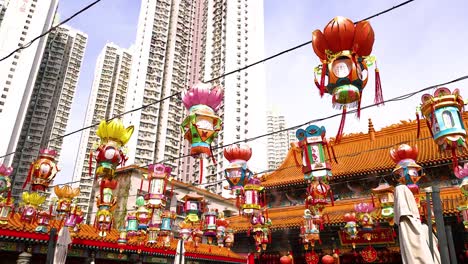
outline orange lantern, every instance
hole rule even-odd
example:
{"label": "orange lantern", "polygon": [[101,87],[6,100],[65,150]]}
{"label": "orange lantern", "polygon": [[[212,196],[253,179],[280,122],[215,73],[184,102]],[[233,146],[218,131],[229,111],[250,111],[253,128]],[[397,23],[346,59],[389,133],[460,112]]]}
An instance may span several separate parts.
{"label": "orange lantern", "polygon": [[[320,30],[315,30],[312,34],[312,46],[315,53],[320,58],[322,65],[315,68],[315,82],[320,91],[321,97],[326,92],[333,96],[332,99],[333,105],[343,109],[341,124],[335,142],[339,142],[342,136],[347,108],[352,107],[357,107],[358,116],[359,116],[362,92],[367,83],[368,77],[368,66],[372,65],[375,59],[369,56],[372,50],[374,39],[374,33],[369,21],[361,21],[355,24],[350,19],[338,16],[333,19],[327,24],[322,33]],[[383,103],[383,99],[379,72],[376,67],[375,103],[379,104]],[[320,75],[320,83],[317,79],[317,75]]]}
{"label": "orange lantern", "polygon": [[57,154],[56,150],[50,149],[41,149],[39,153],[39,158],[31,164],[29,172],[26,180],[23,185],[23,190],[31,180],[32,191],[38,191],[45,192],[55,177],[59,169],[55,162],[55,158]]}

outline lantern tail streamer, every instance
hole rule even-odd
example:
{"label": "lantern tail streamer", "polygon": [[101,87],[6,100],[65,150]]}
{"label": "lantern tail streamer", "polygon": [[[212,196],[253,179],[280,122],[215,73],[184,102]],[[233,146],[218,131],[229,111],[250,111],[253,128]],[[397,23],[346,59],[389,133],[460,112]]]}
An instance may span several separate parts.
{"label": "lantern tail streamer", "polygon": [[323,63],[322,66],[321,78],[320,85],[320,95],[322,98],[325,92],[325,80],[327,68],[327,63]]}
{"label": "lantern tail streamer", "polygon": [[200,165],[200,171],[199,184],[203,183],[202,182],[203,176],[203,158],[200,158],[200,163],[199,161]]}
{"label": "lantern tail streamer", "polygon": [[381,85],[380,74],[379,70],[377,66],[377,62],[376,61],[375,76],[375,94],[374,103],[377,105],[383,105],[384,100],[383,97],[382,89]]}
{"label": "lantern tail streamer", "polygon": [[335,143],[336,144],[340,143],[344,130],[344,127],[346,119],[347,109],[345,105],[342,110],[342,113],[340,125],[336,136]]}
{"label": "lantern tail streamer", "polygon": [[356,115],[358,119],[360,119],[361,113],[361,102],[362,96],[359,96],[359,98],[358,102]]}
{"label": "lantern tail streamer", "polygon": [[22,189],[24,189],[31,179],[33,167],[35,165],[31,164],[30,169],[29,167],[28,175],[22,187]]}
{"label": "lantern tail streamer", "polygon": [[9,204],[10,204],[11,197],[12,193],[11,192],[11,187],[9,191],[8,191],[6,203]]}
{"label": "lantern tail streamer", "polygon": [[419,140],[420,134],[420,117],[418,112],[416,112],[417,128],[417,137]]}

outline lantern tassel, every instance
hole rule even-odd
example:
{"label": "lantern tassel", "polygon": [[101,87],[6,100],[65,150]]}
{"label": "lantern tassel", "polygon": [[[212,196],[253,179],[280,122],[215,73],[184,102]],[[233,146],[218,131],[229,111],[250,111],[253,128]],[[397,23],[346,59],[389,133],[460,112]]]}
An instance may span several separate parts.
{"label": "lantern tassel", "polygon": [[417,137],[419,140],[420,134],[420,117],[418,112],[416,112],[417,128]]}
{"label": "lantern tassel", "polygon": [[27,177],[22,187],[22,189],[24,189],[31,179],[33,169],[34,165],[32,163],[29,169]]}
{"label": "lantern tassel", "polygon": [[430,133],[431,137],[434,137],[432,129],[432,126],[428,120],[426,120],[427,127],[429,128]]}
{"label": "lantern tassel", "polygon": [[12,195],[11,192],[11,187],[9,191],[8,191],[6,203],[7,205],[10,204],[11,196]]}
{"label": "lantern tassel", "polygon": [[375,201],[373,193],[371,196],[372,202],[373,207],[375,208]]}
{"label": "lantern tassel", "polygon": [[199,184],[202,184],[203,174],[203,160],[204,159],[200,158],[200,163],[199,161],[200,165],[200,171]]}
{"label": "lantern tassel", "polygon": [[322,65],[322,69],[320,85],[320,95],[322,98],[325,92],[325,80],[327,68],[327,65],[328,67],[327,63],[323,63]]}
{"label": "lantern tassel", "polygon": [[214,165],[216,166],[217,164],[217,162],[213,154],[213,150],[211,144],[210,147],[210,156]]}
{"label": "lantern tassel", "polygon": [[340,143],[343,133],[344,129],[344,125],[345,125],[347,109],[346,106],[344,106],[342,111],[342,115],[340,125],[336,136],[335,143],[336,144]]}
{"label": "lantern tassel", "polygon": [[375,94],[374,103],[377,105],[383,105],[384,102],[382,90],[379,70],[377,66],[377,62],[376,61],[375,76]]}
{"label": "lantern tassel", "polygon": [[358,119],[360,119],[361,113],[361,102],[362,96],[360,96],[358,102],[356,115]]}

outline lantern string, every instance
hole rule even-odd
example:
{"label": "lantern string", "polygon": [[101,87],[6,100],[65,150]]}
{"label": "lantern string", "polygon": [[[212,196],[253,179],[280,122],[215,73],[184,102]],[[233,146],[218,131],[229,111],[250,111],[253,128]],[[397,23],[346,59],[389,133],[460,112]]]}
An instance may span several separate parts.
{"label": "lantern string", "polygon": [[[245,70],[251,67],[265,62],[280,56],[311,44],[312,40],[300,44],[272,55],[268,57],[247,65],[238,69],[223,74],[205,82],[203,83],[209,83],[225,77]],[[8,55],[0,59],[0,62],[7,59],[17,52],[30,46],[34,42],[47,35],[58,27],[64,24],[101,1],[102,0],[96,0],[55,26],[52,27],[25,45],[19,47]],[[152,106],[161,102],[175,97],[179,97],[183,92],[177,92],[166,97],[147,104],[143,104],[141,107],[135,108],[114,116],[106,121],[109,121]],[[416,0],[408,0],[392,7],[353,23],[356,24],[365,20],[369,20],[404,6]],[[99,125],[99,122],[76,130],[66,134],[49,139],[46,143],[57,141],[69,136]],[[24,147],[0,156],[2,158],[21,152],[28,150],[32,150],[35,146],[39,146],[41,143],[30,143],[28,147]],[[230,145],[241,143],[244,141],[238,141],[240,142],[233,143]],[[468,78],[468,75],[464,77]],[[281,133],[280,131],[275,133]],[[433,88],[438,86],[434,86]]]}

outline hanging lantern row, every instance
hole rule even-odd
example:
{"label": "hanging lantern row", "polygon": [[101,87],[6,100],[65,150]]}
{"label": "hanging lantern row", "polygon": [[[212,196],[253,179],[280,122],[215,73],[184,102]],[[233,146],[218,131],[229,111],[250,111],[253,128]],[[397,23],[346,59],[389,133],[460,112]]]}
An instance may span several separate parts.
{"label": "hanging lantern row", "polygon": [[[99,125],[96,134],[100,138],[100,142],[94,154],[96,162],[95,178],[99,179],[99,192],[96,196],[96,202],[98,209],[95,219],[95,227],[98,231],[99,236],[105,237],[111,229],[114,222],[112,211],[114,210],[117,200],[112,191],[117,188],[117,182],[114,178],[116,169],[120,165],[124,165],[127,158],[124,153],[123,149],[125,145],[130,139],[134,130],[134,126],[125,127],[121,120],[117,119],[113,119],[109,121],[102,120]],[[91,151],[89,166],[90,169],[89,174],[91,176],[93,153]]]}
{"label": "hanging lantern row", "polygon": [[213,156],[211,149],[211,143],[217,136],[221,128],[222,121],[216,114],[216,112],[220,106],[224,96],[223,91],[219,86],[212,89],[208,86],[204,85],[200,83],[193,87],[183,94],[182,99],[184,106],[189,112],[188,116],[182,122],[181,127],[184,137],[191,145],[190,154],[192,157],[200,159],[200,178],[199,183],[202,183],[203,179],[203,159]]}
{"label": "hanging lantern row", "polygon": [[[368,21],[361,21],[355,24],[350,19],[338,16],[336,17],[327,24],[323,31],[315,30],[312,34],[312,46],[315,53],[321,60],[321,65],[315,68],[315,83],[320,92],[321,97],[325,93],[332,95],[332,102],[334,107],[342,109],[342,120],[335,141],[337,144],[341,139],[343,132],[347,110],[350,108],[357,108],[358,118],[359,116],[363,89],[365,88],[368,80],[368,68],[374,64],[375,58],[370,56],[374,42],[374,31]],[[383,99],[379,72],[376,66],[375,81],[375,104],[383,104]]]}

